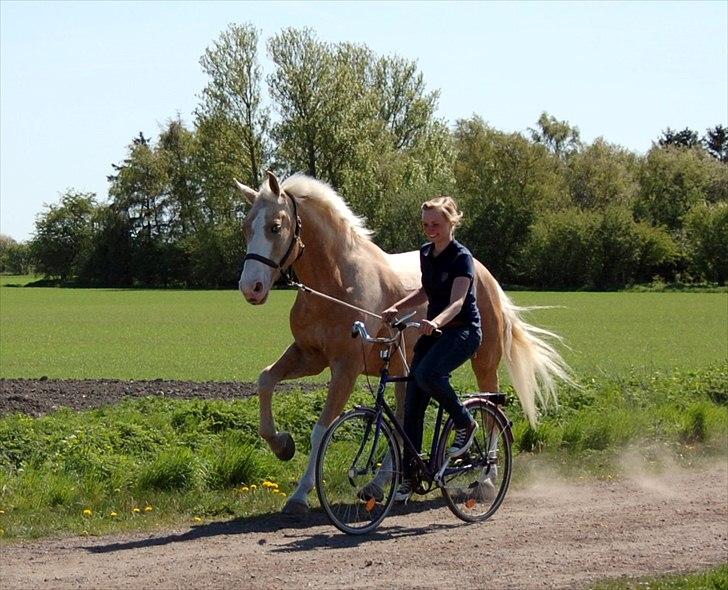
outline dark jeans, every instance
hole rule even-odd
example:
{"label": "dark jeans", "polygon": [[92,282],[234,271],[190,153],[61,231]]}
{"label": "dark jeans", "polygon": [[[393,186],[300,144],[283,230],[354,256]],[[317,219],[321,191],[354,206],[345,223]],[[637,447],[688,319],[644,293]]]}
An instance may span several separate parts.
{"label": "dark jeans", "polygon": [[[471,358],[478,348],[482,338],[480,329],[463,328],[447,328],[440,337],[422,336],[415,345],[413,358],[410,370],[411,380],[407,383],[403,429],[419,453],[422,446],[425,414],[430,398],[434,397],[450,416],[457,428],[466,427],[471,419],[450,383],[451,372]],[[410,451],[405,446],[404,459],[406,475],[410,475],[412,459]]]}

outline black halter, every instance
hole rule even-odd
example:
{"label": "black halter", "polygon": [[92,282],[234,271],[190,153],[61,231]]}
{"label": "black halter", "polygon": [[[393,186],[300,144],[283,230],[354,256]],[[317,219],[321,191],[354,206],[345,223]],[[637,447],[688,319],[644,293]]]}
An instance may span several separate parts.
{"label": "black halter", "polygon": [[[269,258],[253,253],[245,254],[244,262],[250,259],[261,262],[281,272],[288,282],[291,282],[290,271],[291,267],[303,253],[305,246],[300,238],[300,233],[302,225],[300,218],[297,213],[297,204],[294,198],[283,191],[280,192],[288,197],[292,203],[293,211],[293,217],[295,221],[295,225],[294,232],[287,250],[280,262],[277,263]],[[291,255],[296,244],[300,247],[298,254],[288,267],[284,266]]]}

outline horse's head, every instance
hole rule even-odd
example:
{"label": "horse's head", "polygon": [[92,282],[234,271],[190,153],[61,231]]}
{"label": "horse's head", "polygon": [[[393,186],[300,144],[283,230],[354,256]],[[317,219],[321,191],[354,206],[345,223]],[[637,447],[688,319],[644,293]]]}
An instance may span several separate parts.
{"label": "horse's head", "polygon": [[239,290],[249,303],[257,305],[265,303],[273,283],[280,277],[281,273],[290,267],[300,253],[303,246],[299,239],[300,223],[296,210],[296,204],[292,196],[286,194],[275,175],[269,171],[266,178],[258,192],[236,181],[235,184],[252,206],[243,223],[243,229],[247,245],[247,253],[239,283]]}

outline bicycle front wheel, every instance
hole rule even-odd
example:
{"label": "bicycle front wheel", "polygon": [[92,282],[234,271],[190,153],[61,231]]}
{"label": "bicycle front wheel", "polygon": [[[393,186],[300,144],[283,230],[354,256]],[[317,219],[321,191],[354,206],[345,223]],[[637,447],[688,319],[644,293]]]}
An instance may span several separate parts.
{"label": "bicycle front wheel", "polygon": [[340,530],[348,534],[365,534],[375,529],[385,517],[392,505],[399,478],[400,466],[400,456],[398,444],[389,424],[373,410],[366,408],[356,408],[337,418],[327,430],[321,443],[316,463],[316,487],[320,503],[334,525]]}
{"label": "bicycle front wheel", "polygon": [[466,407],[479,426],[472,445],[466,453],[455,459],[449,458],[447,450],[453,443],[455,436],[455,430],[451,420],[445,427],[438,452],[440,467],[448,463],[441,476],[440,484],[442,493],[450,509],[458,517],[467,522],[484,521],[494,514],[503,502],[510,482],[512,465],[512,448],[510,430],[507,420],[492,404],[482,399],[473,398],[465,403]]}

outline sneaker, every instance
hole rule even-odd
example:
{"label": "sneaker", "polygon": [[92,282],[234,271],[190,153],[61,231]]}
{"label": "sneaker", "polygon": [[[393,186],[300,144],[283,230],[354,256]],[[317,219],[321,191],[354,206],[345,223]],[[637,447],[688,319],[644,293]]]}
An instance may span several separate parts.
{"label": "sneaker", "polygon": [[377,502],[382,502],[384,498],[384,492],[382,488],[374,482],[370,482],[363,487],[357,494],[358,498],[364,501],[369,501],[367,500],[373,499]]}
{"label": "sneaker", "polygon": [[450,457],[454,458],[463,455],[471,446],[478,427],[477,421],[472,420],[468,426],[456,430],[456,436],[453,445],[447,451]]}
{"label": "sneaker", "polygon": [[413,493],[414,485],[411,479],[405,477],[400,484],[395,494],[394,499],[395,502],[406,502],[410,498]]}

